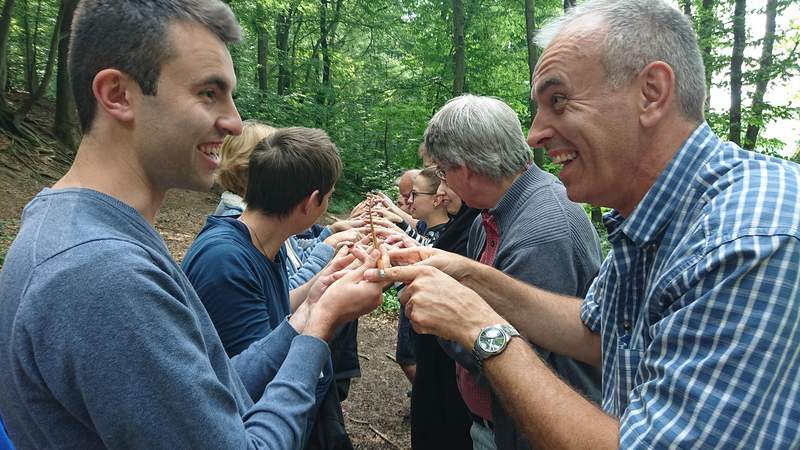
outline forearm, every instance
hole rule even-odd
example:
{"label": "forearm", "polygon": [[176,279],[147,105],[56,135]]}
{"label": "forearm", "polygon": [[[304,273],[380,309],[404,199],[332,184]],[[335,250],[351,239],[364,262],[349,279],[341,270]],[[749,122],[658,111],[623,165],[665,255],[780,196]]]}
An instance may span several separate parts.
{"label": "forearm", "polygon": [[309,281],[300,286],[295,288],[290,291],[290,307],[292,312],[295,312],[297,309],[307,298],[311,288],[316,280],[318,276],[318,274],[312,277]]}
{"label": "forearm", "polygon": [[619,444],[619,421],[610,417],[559,379],[522,339],[512,339],[507,349],[501,354],[485,361],[483,370],[504,407],[524,434],[533,447],[553,449],[617,449]]}
{"label": "forearm", "polygon": [[462,283],[476,292],[499,314],[511,323],[525,337],[540,348],[596,366],[601,364],[600,337],[588,329],[581,321],[580,314],[581,299],[555,294],[527,284],[477,262],[470,261],[466,275],[460,279]]}

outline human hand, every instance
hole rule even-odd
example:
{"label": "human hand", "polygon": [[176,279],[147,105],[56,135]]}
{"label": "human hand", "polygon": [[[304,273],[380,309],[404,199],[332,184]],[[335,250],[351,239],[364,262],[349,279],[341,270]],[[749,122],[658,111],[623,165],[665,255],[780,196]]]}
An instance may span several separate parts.
{"label": "human hand", "polygon": [[303,334],[315,336],[328,341],[330,340],[336,327],[344,323],[355,319],[377,308],[382,300],[383,282],[368,282],[363,276],[365,271],[376,266],[376,262],[380,256],[379,251],[372,251],[362,265],[345,273],[328,287],[311,309]]}
{"label": "human hand", "polygon": [[347,244],[351,244],[358,242],[363,236],[363,229],[355,228],[349,229],[332,234],[323,240],[324,243],[332,247],[338,251],[341,245]]}
{"label": "human hand", "polygon": [[347,220],[336,221],[328,226],[331,230],[332,234],[336,234],[337,233],[355,228],[363,227],[365,224],[363,220],[357,219],[351,219]]}
{"label": "human hand", "polygon": [[399,223],[403,221],[401,217],[394,212],[387,209],[374,209],[373,213],[383,218],[384,220],[395,223]]}
{"label": "human hand", "polygon": [[350,219],[354,219],[362,215],[367,209],[367,204],[368,200],[364,200],[358,204],[352,209],[349,217]]}
{"label": "human hand", "polygon": [[387,282],[404,282],[406,286],[400,293],[400,301],[405,307],[405,313],[417,333],[431,334],[455,341],[470,349],[481,329],[487,326],[505,322],[479,295],[435,267],[420,265],[409,266],[388,268],[384,270],[384,277],[378,279]]}
{"label": "human hand", "polygon": [[[407,246],[410,248],[394,249],[387,252],[388,258],[392,266],[423,265],[435,267],[460,282],[464,283],[475,270],[480,270],[480,264],[470,259],[457,254],[430,247],[418,246]],[[378,280],[376,271],[368,271],[365,276],[369,279],[374,280]]]}
{"label": "human hand", "polygon": [[343,246],[334,257],[319,273],[315,278],[313,283],[308,292],[307,298],[304,304],[308,303],[312,305],[318,300],[329,286],[346,273],[342,271],[357,260],[357,252],[351,252],[349,247]]}

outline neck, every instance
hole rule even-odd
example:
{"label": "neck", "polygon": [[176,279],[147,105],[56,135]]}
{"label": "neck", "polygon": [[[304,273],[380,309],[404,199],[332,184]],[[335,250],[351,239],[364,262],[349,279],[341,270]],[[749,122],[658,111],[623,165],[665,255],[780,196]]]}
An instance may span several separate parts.
{"label": "neck", "polygon": [[285,221],[271,217],[254,210],[246,209],[239,218],[249,229],[251,236],[251,241],[256,248],[270,260],[274,260],[281,247],[288,237],[294,234],[290,224]]}
{"label": "neck", "polygon": [[436,209],[430,214],[424,218],[426,223],[429,228],[445,223],[449,222],[449,218],[446,209]]}
{"label": "neck", "polygon": [[[155,223],[155,216],[164,200],[166,189],[156,187],[144,174],[143,168],[135,162],[133,149],[125,146],[105,146],[88,134],[82,141],[72,166],[66,174],[53,185],[53,189],[72,188],[82,188],[91,189],[113,197],[136,209],[151,225]],[[104,142],[130,142],[124,139],[104,140]]]}
{"label": "neck", "polygon": [[623,217],[629,217],[636,207],[655,183],[660,175],[667,167],[672,159],[699,124],[694,124],[681,118],[674,118],[674,120],[666,122],[661,126],[655,128],[642,136],[639,148],[644,149],[636,167],[631,172],[631,177],[629,181],[631,195],[626,196],[627,201],[622,202],[618,205],[610,205],[619,211]]}
{"label": "neck", "polygon": [[482,209],[490,209],[496,207],[499,202],[503,198],[514,183],[525,171],[523,170],[509,177],[496,181],[486,178],[484,181],[484,199],[480,206],[470,205]]}

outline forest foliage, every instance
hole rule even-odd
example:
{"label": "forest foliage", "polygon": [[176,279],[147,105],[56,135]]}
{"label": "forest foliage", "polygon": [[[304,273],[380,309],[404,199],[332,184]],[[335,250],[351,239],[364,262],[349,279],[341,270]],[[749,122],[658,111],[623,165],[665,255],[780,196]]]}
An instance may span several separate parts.
{"label": "forest foliage", "polygon": [[[307,126],[324,128],[339,146],[346,168],[337,188],[334,209],[352,205],[366,190],[392,190],[392,181],[402,169],[420,165],[417,149],[428,120],[448,99],[463,92],[500,97],[516,110],[526,132],[535,106],[529,100],[531,66],[539,55],[529,39],[536,28],[572,5],[570,0],[299,0],[229,0],[230,5],[242,24],[245,39],[231,48],[238,81],[236,102],[243,118],[258,119],[277,126]],[[730,110],[707,110],[708,121],[719,134],[750,148],[776,155],[799,144],[763,138],[763,130],[779,119],[799,119],[797,91],[781,97],[781,103],[767,103],[771,89],[781,89],[800,72],[797,55],[800,38],[800,16],[781,21],[787,11],[797,11],[795,0],[681,0],[674,3],[694,20],[707,66],[707,79],[732,96]],[[65,60],[72,13],[78,0],[4,0],[0,26],[0,131],[14,142],[18,157],[34,163],[42,143],[30,125],[29,103],[44,96],[54,101],[56,118],[52,136],[61,152],[69,159],[79,139],[73,104],[66,86]],[[558,170],[538,151],[536,161],[550,171]]]}

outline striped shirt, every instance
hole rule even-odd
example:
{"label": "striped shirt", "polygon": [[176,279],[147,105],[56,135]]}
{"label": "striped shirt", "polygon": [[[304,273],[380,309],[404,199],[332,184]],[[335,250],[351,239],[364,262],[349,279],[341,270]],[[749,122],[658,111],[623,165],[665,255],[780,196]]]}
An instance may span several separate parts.
{"label": "striped shirt", "polygon": [[581,317],[585,325],[602,337],[603,410],[620,419],[620,448],[800,448],[800,166],[741,149],[716,137],[706,123],[694,131],[628,219],[613,211],[605,216],[612,248],[582,306]]}

